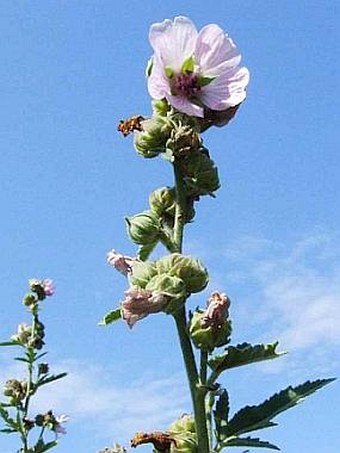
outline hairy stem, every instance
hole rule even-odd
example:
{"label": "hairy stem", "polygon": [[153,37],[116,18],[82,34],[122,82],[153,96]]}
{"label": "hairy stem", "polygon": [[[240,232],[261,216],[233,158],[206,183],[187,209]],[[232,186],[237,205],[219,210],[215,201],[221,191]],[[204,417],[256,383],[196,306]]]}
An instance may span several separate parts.
{"label": "hairy stem", "polygon": [[[198,451],[201,453],[209,453],[209,440],[207,426],[205,407],[205,393],[199,390],[199,377],[195,360],[192,344],[188,335],[185,306],[184,306],[174,314],[178,333],[190,389],[193,406],[196,429]],[[174,227],[173,234],[173,242],[178,253],[182,253],[183,235],[186,217],[186,193],[183,176],[177,163],[175,161],[174,168],[176,191],[176,206]]]}

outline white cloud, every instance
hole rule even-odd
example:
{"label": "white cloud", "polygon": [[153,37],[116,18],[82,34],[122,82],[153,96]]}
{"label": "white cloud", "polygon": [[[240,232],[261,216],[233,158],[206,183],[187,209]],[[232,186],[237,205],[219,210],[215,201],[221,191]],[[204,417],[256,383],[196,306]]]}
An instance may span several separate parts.
{"label": "white cloud", "polygon": [[[227,263],[229,271],[222,276],[216,271],[216,281],[227,281],[237,295],[237,300],[232,300],[234,311],[242,314],[238,321],[238,330],[244,335],[243,327],[252,332],[255,341],[265,341],[278,338],[283,349],[293,353],[283,360],[282,364],[292,360],[292,354],[297,362],[304,361],[304,368],[334,369],[337,365],[333,359],[335,350],[340,344],[340,250],[337,237],[322,233],[306,237],[296,243],[289,249],[282,244],[262,239],[246,237],[228,247],[222,259]],[[283,365],[277,364],[277,371]],[[223,267],[223,263],[219,262],[219,267]],[[242,291],[242,287],[246,289],[246,294]],[[243,320],[245,325],[239,325]]]}

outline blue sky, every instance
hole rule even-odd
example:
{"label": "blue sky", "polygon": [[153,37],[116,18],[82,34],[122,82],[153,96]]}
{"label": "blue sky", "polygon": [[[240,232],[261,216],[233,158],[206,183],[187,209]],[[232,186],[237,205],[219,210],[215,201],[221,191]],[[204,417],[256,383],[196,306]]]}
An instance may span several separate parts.
{"label": "blue sky", "polygon": [[[157,315],[142,321],[130,332],[123,322],[106,329],[97,327],[98,320],[120,300],[127,283],[106,264],[105,255],[111,247],[131,255],[136,251],[126,237],[123,217],[146,209],[149,191],[172,182],[170,165],[160,159],[145,161],[135,154],[130,139],[122,139],[115,130],[119,120],[135,113],[151,113],[144,72],[151,51],[147,38],[150,24],[181,14],[189,16],[199,27],[215,22],[227,31],[239,46],[252,76],[247,99],[230,127],[208,131],[204,140],[219,168],[222,186],[215,199],[203,199],[198,208],[195,222],[187,228],[185,251],[200,257],[210,270],[211,282],[206,294],[216,289],[229,293],[234,321],[234,342],[281,340],[281,348],[291,353],[267,366],[239,369],[225,378],[224,383],[230,390],[233,411],[242,405],[258,403],[281,388],[315,378],[339,375],[340,311],[339,144],[339,4],[334,1],[215,1],[211,3],[175,0],[171,2],[49,1],[22,2],[14,0],[2,3],[0,21],[1,50],[0,83],[2,105],[0,127],[1,272],[2,309],[0,315],[0,335],[3,340],[13,334],[18,323],[27,318],[20,303],[29,277],[52,277],[57,285],[56,297],[46,301],[45,318],[50,365],[70,372],[67,379],[54,385],[41,399],[38,408],[54,408],[71,416],[67,434],[56,451],[91,453],[118,440],[126,444],[136,430],[159,430],[190,407],[173,323],[169,317]],[[340,450],[338,405],[340,401],[337,382],[279,418],[279,426],[261,436],[289,453],[335,453]],[[16,372],[7,350],[0,355],[1,382]],[[2,453],[13,453],[18,444],[3,436],[0,441]],[[205,295],[194,297],[189,306],[204,304]]]}

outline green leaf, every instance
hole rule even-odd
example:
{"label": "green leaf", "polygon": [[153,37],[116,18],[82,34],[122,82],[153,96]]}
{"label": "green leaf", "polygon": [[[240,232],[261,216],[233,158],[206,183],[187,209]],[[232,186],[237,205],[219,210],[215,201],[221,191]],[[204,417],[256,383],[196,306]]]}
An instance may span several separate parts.
{"label": "green leaf", "polygon": [[55,381],[62,378],[67,376],[67,373],[65,372],[55,375],[52,375],[39,379],[37,383],[37,386],[41,386]]}
{"label": "green leaf", "polygon": [[17,432],[17,430],[16,429],[4,428],[2,429],[0,429],[0,433],[11,434]]}
{"label": "green leaf", "polygon": [[153,242],[155,243],[147,244],[143,245],[139,247],[137,254],[137,258],[142,261],[146,261],[156,246],[158,241]]}
{"label": "green leaf", "polygon": [[15,340],[11,340],[11,341],[0,342],[0,346],[16,346],[20,345],[21,347],[21,343],[19,341]]}
{"label": "green leaf", "polygon": [[216,430],[216,436],[219,442],[221,439],[222,428],[227,425],[229,412],[229,397],[227,392],[226,389],[223,389],[216,403],[215,409],[213,413],[214,413],[214,417]]}
{"label": "green leaf", "polygon": [[120,307],[116,309],[109,311],[104,317],[97,325],[106,326],[116,321],[121,318],[121,311]]}
{"label": "green leaf", "polygon": [[280,449],[279,447],[266,441],[261,441],[260,439],[256,438],[246,437],[248,438],[241,438],[235,437],[237,438],[231,438],[227,440],[228,441],[222,443],[222,447],[245,447],[266,448],[279,451]]}
{"label": "green leaf", "polygon": [[25,358],[19,357],[15,357],[14,360],[19,361],[26,363],[31,363],[31,361]]}
{"label": "green leaf", "polygon": [[55,440],[47,443],[45,444],[42,440],[38,442],[35,447],[34,450],[35,453],[43,453],[57,446],[58,445],[58,441]]}
{"label": "green leaf", "polygon": [[236,346],[228,346],[222,354],[216,355],[209,360],[208,364],[215,373],[219,374],[227,369],[247,365],[255,362],[277,358],[285,353],[277,353],[276,349],[278,342],[274,343],[265,345],[261,344],[254,346],[248,343],[244,343]]}
{"label": "green leaf", "polygon": [[216,79],[216,76],[201,76],[198,78],[198,82],[199,86],[203,87],[209,85],[212,81]]}
{"label": "green leaf", "polygon": [[181,67],[181,70],[182,74],[186,74],[191,73],[194,71],[195,62],[194,61],[194,57],[192,56],[188,57],[183,63]]}
{"label": "green leaf", "polygon": [[274,395],[260,405],[252,406],[246,406],[236,413],[223,430],[223,433],[226,437],[237,436],[241,434],[267,427],[273,426],[272,419],[282,412],[294,406],[303,400],[307,396],[313,393],[319,389],[332,382],[334,378],[329,379],[321,379],[314,381],[308,381],[303,384],[296,387],[290,386],[278,393]]}

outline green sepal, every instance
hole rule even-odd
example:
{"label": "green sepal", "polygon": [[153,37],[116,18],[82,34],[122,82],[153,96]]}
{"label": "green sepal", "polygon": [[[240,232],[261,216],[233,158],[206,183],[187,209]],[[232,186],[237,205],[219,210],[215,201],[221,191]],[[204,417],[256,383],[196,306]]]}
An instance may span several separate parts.
{"label": "green sepal", "polygon": [[190,336],[196,348],[200,349],[204,351],[212,352],[216,348],[223,346],[229,343],[232,329],[231,322],[230,320],[226,318],[223,323],[217,327],[211,326],[203,327],[202,324],[206,313],[202,310],[196,310],[191,317],[189,329]]}
{"label": "green sepal", "polygon": [[148,283],[145,288],[147,290],[152,292],[165,294],[171,298],[178,299],[182,299],[186,294],[186,287],[184,282],[179,278],[175,276],[172,276],[165,274],[161,275],[157,275],[152,278]]}
{"label": "green sepal", "polygon": [[272,426],[271,420],[279,414],[288,409],[295,406],[307,396],[335,380],[333,377],[329,379],[320,379],[313,381],[308,381],[296,387],[290,386],[269,398],[260,405],[248,406],[244,407],[232,417],[227,426],[222,429],[223,435],[227,438],[234,436],[238,436],[242,434]]}
{"label": "green sepal", "polygon": [[181,67],[181,73],[184,74],[188,74],[193,72],[194,70],[195,65],[195,61],[193,56],[188,57],[183,63]]}
{"label": "green sepal", "polygon": [[185,164],[185,168],[183,172],[185,182],[188,196],[195,197],[206,195],[213,195],[213,192],[219,189],[220,185],[217,167],[216,167],[214,162],[208,155],[204,148],[200,148],[197,152],[190,154]]}
{"label": "green sepal", "polygon": [[260,440],[259,438],[254,438],[248,437],[244,438],[236,437],[235,438],[231,438],[221,444],[222,448],[227,447],[244,447],[265,448],[270,449],[278,451],[280,450],[280,448],[273,444],[269,442]]}
{"label": "green sepal", "polygon": [[121,310],[122,309],[118,308],[117,309],[109,311],[98,324],[98,325],[102,326],[106,326],[116,321],[121,318]]}
{"label": "green sepal", "polygon": [[145,73],[146,77],[150,77],[150,75],[151,75],[154,63],[153,62],[153,57],[152,57],[148,60],[147,65],[145,71]]}
{"label": "green sepal", "polygon": [[137,252],[137,259],[142,261],[146,261],[150,255],[153,251],[156,246],[158,241],[156,241],[153,243],[147,244],[140,246]]}
{"label": "green sepal", "polygon": [[166,75],[169,79],[173,78],[174,74],[174,69],[170,66],[166,66],[164,70]]}
{"label": "green sepal", "polygon": [[279,342],[273,342],[275,343],[263,345],[265,344],[252,345],[248,343],[240,344],[236,346],[228,346],[222,354],[216,355],[209,360],[208,364],[215,373],[219,374],[227,369],[233,368],[250,364],[255,362],[277,358],[286,353],[277,353],[276,350]]}
{"label": "green sepal", "polygon": [[155,190],[150,194],[149,199],[149,203],[151,210],[155,212],[159,216],[167,216],[174,217],[175,213],[176,205],[176,195],[175,188],[166,187],[162,187]]}
{"label": "green sepal", "polygon": [[132,273],[128,277],[129,282],[131,286],[136,286],[144,290],[146,286],[153,276],[154,277],[157,273],[155,262],[148,262],[136,262],[133,267]]}
{"label": "green sepal", "polygon": [[152,105],[153,111],[156,116],[161,116],[166,117],[168,112],[170,111],[171,107],[167,100],[165,98],[158,100],[154,100],[152,101]]}
{"label": "green sepal", "polygon": [[217,78],[215,77],[217,76],[199,76],[198,79],[198,83],[200,87],[203,87],[208,85]]}

